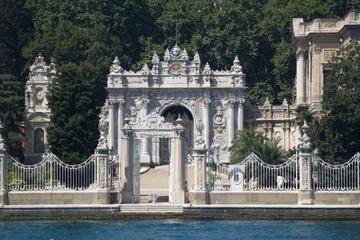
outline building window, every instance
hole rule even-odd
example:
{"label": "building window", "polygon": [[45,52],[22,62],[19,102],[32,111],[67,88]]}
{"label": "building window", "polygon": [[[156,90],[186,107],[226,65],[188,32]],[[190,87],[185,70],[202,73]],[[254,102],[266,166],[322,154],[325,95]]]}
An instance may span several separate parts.
{"label": "building window", "polygon": [[330,66],[328,65],[324,65],[323,68],[323,85],[324,85],[328,82],[330,81],[331,73],[332,75],[332,70]]}
{"label": "building window", "polygon": [[45,149],[44,136],[44,130],[40,128],[37,128],[34,132],[34,153],[44,153]]}

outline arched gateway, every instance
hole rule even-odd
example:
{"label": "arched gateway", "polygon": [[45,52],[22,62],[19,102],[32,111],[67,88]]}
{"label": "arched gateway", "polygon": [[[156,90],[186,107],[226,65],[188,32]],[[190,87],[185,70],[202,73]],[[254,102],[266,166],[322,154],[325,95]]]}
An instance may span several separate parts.
{"label": "arched gateway", "polygon": [[140,160],[141,156],[139,152],[140,139],[149,138],[166,139],[170,140],[170,161],[169,188],[169,203],[179,204],[183,204],[185,201],[184,182],[185,160],[183,156],[183,152],[182,134],[185,128],[179,123],[183,120],[179,119],[176,125],[169,122],[165,122],[165,118],[154,112],[152,112],[140,121],[136,123],[132,126],[127,123],[125,124],[121,140],[122,145],[120,159],[120,177],[121,175],[120,186],[121,191],[119,199],[120,199],[122,203],[138,203],[140,200]]}
{"label": "arched gateway", "polygon": [[[125,120],[128,119],[131,126],[142,120],[149,112],[155,112],[164,117],[166,121],[173,123],[179,113],[183,119],[184,133],[184,149],[188,152],[192,150],[197,135],[196,126],[200,121],[204,125],[203,136],[207,148],[213,147],[217,150],[220,161],[229,162],[229,154],[228,149],[235,135],[236,130],[242,129],[244,124],[244,113],[243,109],[245,85],[245,76],[242,72],[242,68],[237,57],[236,57],[230,70],[212,70],[208,64],[202,65],[197,52],[191,61],[186,50],[175,45],[171,50],[166,50],[162,62],[155,52],[153,56],[151,69],[146,63],[139,72],[123,70],[117,57],[114,61],[109,72],[107,83],[109,110],[108,118],[109,126],[108,143],[114,152],[121,154],[121,138]],[[140,163],[147,165],[159,165],[168,161],[167,156],[168,146],[157,139],[145,137],[139,141]]]}

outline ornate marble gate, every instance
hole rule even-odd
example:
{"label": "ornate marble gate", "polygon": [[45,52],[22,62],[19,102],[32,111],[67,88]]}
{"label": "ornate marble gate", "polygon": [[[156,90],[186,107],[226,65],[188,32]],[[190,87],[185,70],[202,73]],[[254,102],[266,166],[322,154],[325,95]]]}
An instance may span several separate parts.
{"label": "ornate marble gate", "polygon": [[[235,135],[236,130],[242,129],[244,124],[244,112],[243,108],[245,85],[245,78],[238,58],[236,57],[230,70],[212,70],[208,63],[202,66],[198,52],[191,61],[186,50],[175,45],[171,50],[166,50],[162,62],[155,52],[153,56],[151,69],[146,63],[138,72],[124,70],[120,65],[119,59],[116,57],[110,69],[107,84],[109,111],[108,118],[109,126],[108,143],[115,153],[121,154],[122,131],[125,120],[129,120],[129,125],[133,125],[140,121],[149,113],[153,111],[161,115],[168,109],[177,106],[187,109],[192,118],[193,126],[196,126],[201,121],[204,126],[204,138],[207,149],[213,147],[219,150],[220,161],[229,162],[229,154],[228,149]],[[158,142],[144,138],[140,142],[140,159],[142,164],[159,164],[162,154]],[[190,142],[197,138],[195,127],[191,128],[192,134],[186,134],[192,136]],[[186,144],[189,151],[193,148],[193,143]],[[185,133],[190,130],[185,125]]]}
{"label": "ornate marble gate", "polygon": [[180,204],[185,203],[184,181],[185,161],[183,154],[182,133],[184,129],[180,122],[183,121],[179,118],[176,125],[166,122],[164,118],[155,112],[151,112],[151,113],[132,126],[126,123],[123,130],[121,154],[120,171],[121,180],[120,181],[120,194],[119,198],[122,203],[136,203],[140,202],[140,156],[138,152],[140,139],[157,138],[166,138],[170,139],[170,157],[169,192],[169,203]]}

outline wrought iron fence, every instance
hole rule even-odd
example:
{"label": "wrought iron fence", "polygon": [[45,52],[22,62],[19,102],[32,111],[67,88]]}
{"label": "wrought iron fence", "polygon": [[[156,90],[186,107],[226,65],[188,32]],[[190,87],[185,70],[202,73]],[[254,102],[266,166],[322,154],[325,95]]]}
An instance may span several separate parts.
{"label": "wrought iron fence", "polygon": [[342,164],[336,164],[338,165],[328,163],[322,160],[319,156],[315,155],[314,154],[312,162],[313,164],[313,179],[314,189],[317,191],[356,191],[360,190],[360,153],[357,153],[348,161]]}
{"label": "wrought iron fence", "polygon": [[207,173],[208,177],[208,189],[214,191],[296,191],[299,187],[299,168],[296,154],[294,155],[285,162],[278,165],[267,164],[260,159],[252,152],[244,161],[238,164],[232,164],[228,165],[215,161],[211,157],[208,166]]}
{"label": "wrought iron fence", "polygon": [[79,164],[73,165],[67,164],[63,162],[55,155],[51,153],[43,155],[42,161],[36,164],[30,165],[26,165],[19,162],[8,154],[8,191],[59,191],[74,190],[78,191],[87,190],[95,188],[96,178],[96,160],[95,155],[91,155],[87,160]]}

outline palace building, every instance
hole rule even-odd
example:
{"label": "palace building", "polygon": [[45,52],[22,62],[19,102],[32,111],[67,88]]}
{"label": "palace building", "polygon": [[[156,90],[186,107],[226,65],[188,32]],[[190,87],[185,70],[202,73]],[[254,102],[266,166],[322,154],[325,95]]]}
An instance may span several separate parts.
{"label": "palace building", "polygon": [[[298,135],[298,128],[295,123],[295,110],[298,105],[308,104],[318,113],[321,109],[322,88],[326,82],[330,69],[328,62],[340,47],[352,40],[360,41],[360,10],[353,10],[343,19],[316,19],[310,22],[305,22],[300,18],[293,19],[293,37],[296,50],[296,78],[295,82],[296,100],[293,104],[284,100],[281,105],[276,106],[267,101],[259,106],[253,106],[247,103],[245,95],[246,89],[246,77],[236,55],[230,70],[214,70],[206,63],[202,62],[198,53],[190,57],[185,49],[181,49],[178,45],[166,50],[162,57],[154,53],[150,67],[146,64],[138,72],[124,70],[116,57],[113,62],[108,75],[107,86],[108,97],[105,104],[108,125],[107,142],[112,151],[120,154],[121,146],[122,130],[126,124],[133,125],[151,113],[158,113],[168,122],[175,123],[180,117],[184,128],[184,151],[188,152],[193,149],[195,141],[201,133],[206,148],[214,150],[222,162],[229,162],[229,149],[237,131],[247,127],[254,127],[269,139],[278,138],[286,151],[297,147]],[[46,130],[50,123],[51,111],[48,106],[46,96],[56,72],[54,63],[46,64],[40,54],[30,69],[30,74],[25,91],[26,121],[26,162],[37,162],[46,147]],[[168,163],[171,150],[169,140],[146,137],[140,140],[140,160],[143,165],[158,165]]]}

